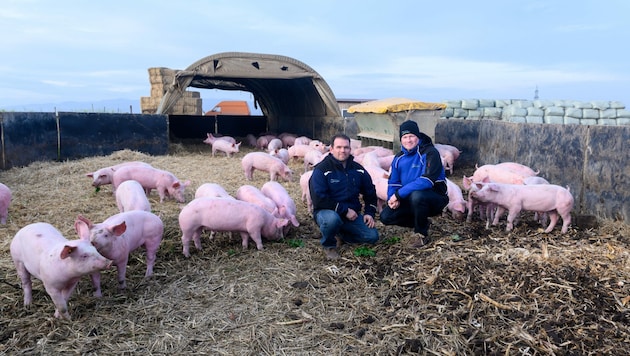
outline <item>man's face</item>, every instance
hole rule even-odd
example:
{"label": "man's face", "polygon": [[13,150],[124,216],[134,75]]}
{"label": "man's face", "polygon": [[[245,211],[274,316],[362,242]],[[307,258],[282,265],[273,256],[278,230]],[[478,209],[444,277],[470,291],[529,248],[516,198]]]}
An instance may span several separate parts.
{"label": "man's face", "polygon": [[410,150],[414,148],[418,143],[419,139],[416,135],[412,134],[406,134],[401,137],[401,144],[405,149]]}
{"label": "man's face", "polygon": [[336,138],[331,146],[330,151],[334,158],[342,162],[348,159],[351,151],[350,143],[346,140],[342,138]]}

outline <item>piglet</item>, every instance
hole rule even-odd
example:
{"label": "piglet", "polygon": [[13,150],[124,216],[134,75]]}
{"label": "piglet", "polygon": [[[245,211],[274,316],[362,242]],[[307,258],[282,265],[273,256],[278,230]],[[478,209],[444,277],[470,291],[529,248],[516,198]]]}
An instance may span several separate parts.
{"label": "piglet", "polygon": [[455,183],[448,179],[446,179],[447,187],[447,191],[449,199],[449,203],[447,204],[446,209],[451,212],[452,217],[457,220],[462,220],[466,211],[467,201],[463,197],[463,193],[461,189]]}
{"label": "piglet", "polygon": [[130,162],[126,162],[111,166],[103,168],[91,173],[87,173],[86,176],[93,179],[92,186],[97,187],[104,185],[111,184],[112,182],[114,172],[118,169],[122,167],[129,166],[134,166],[153,167],[149,164],[144,162],[138,161],[134,161]]}
{"label": "piglet", "polygon": [[270,153],[276,150],[280,149],[284,147],[283,142],[281,139],[277,138],[274,138],[270,140],[267,146],[267,149],[269,153]]}
{"label": "piglet", "polygon": [[190,181],[182,182],[178,179],[170,172],[150,167],[134,166],[125,166],[115,171],[113,177],[112,183],[115,191],[122,182],[128,180],[136,180],[142,185],[148,195],[152,189],[157,189],[160,197],[160,202],[163,202],[164,198],[168,196],[173,198],[180,203],[184,203],[184,191],[187,186],[190,185]]}
{"label": "piglet", "polygon": [[68,240],[54,227],[47,223],[39,222],[25,226],[17,232],[10,245],[10,252],[24,291],[24,306],[30,305],[32,301],[32,287],[31,276],[40,279],[55,306],[54,317],[59,318],[71,319],[68,310],[68,301],[78,282],[82,276],[94,273],[110,267],[112,262],[101,255],[89,241],[81,240]]}
{"label": "piglet", "polygon": [[207,133],[207,137],[203,142],[205,143],[213,146],[214,144],[217,140],[224,141],[231,143],[236,143],[236,141],[233,137],[229,136],[220,136],[216,137],[212,134],[211,133]]}
{"label": "piglet", "polygon": [[8,216],[8,211],[12,198],[12,193],[10,189],[5,184],[0,183],[0,224],[6,224]]}
{"label": "piglet", "polygon": [[310,170],[302,174],[300,177],[301,196],[301,200],[307,204],[308,213],[312,213],[313,209],[312,200],[310,195],[309,184],[310,179],[314,171]]}
{"label": "piglet", "polygon": [[264,152],[252,152],[247,154],[243,157],[241,162],[243,170],[247,180],[253,180],[253,171],[257,169],[259,170],[269,172],[270,178],[271,181],[275,181],[278,176],[282,177],[286,181],[291,181],[293,173],[289,167],[278,158],[272,156]]}
{"label": "piglet", "polygon": [[444,168],[444,169],[452,174],[453,172],[454,164],[455,160],[459,157],[460,153],[459,149],[451,145],[434,143],[434,146],[440,154]]}
{"label": "piglet", "polygon": [[234,199],[220,184],[214,183],[205,183],[198,187],[195,193],[195,198],[204,197],[216,197],[223,198]]}
{"label": "piglet", "polygon": [[224,152],[228,158],[232,156],[234,153],[238,153],[240,148],[241,142],[237,143],[232,143],[222,140],[216,140],[212,146],[212,157],[214,157],[217,151]]}
{"label": "piglet", "polygon": [[248,202],[257,205],[261,207],[268,212],[275,216],[278,216],[278,209],[275,202],[270,198],[266,196],[257,188],[251,185],[244,185],[239,187],[236,193],[236,198],[239,200]]}
{"label": "piglet", "polygon": [[141,184],[134,180],[128,180],[121,183],[116,190],[116,200],[117,206],[120,212],[135,210],[151,211],[151,205]]}
{"label": "piglet", "polygon": [[179,215],[179,223],[182,233],[183,255],[190,258],[189,244],[192,239],[197,250],[201,250],[201,234],[204,229],[222,232],[240,232],[242,239],[242,249],[247,250],[249,237],[255,242],[258,250],[263,250],[262,237],[272,240],[277,240],[283,238],[283,227],[288,224],[288,220],[275,217],[257,205],[239,200],[201,197],[193,200],[182,209]]}
{"label": "piglet", "polygon": [[513,223],[521,211],[549,212],[550,224],[544,231],[547,233],[551,232],[555,226],[558,220],[558,214],[562,217],[563,223],[561,233],[567,233],[571,220],[571,213],[574,203],[574,198],[568,189],[555,185],[550,184],[530,185],[502,184],[503,183],[474,183],[478,189],[472,193],[475,198],[483,202],[495,203],[500,207],[508,210],[507,224],[506,231],[511,231],[513,228]]}
{"label": "piglet", "polygon": [[288,164],[289,162],[289,154],[287,149],[285,148],[280,148],[282,149],[273,150],[275,151],[268,153],[272,156],[279,158],[283,163]]}
{"label": "piglet", "polygon": [[[101,223],[94,224],[88,219],[79,215],[75,221],[75,229],[81,239],[90,242],[104,256],[112,260],[117,267],[118,289],[126,289],[126,271],[129,254],[141,246],[145,246],[147,267],[145,277],[149,277],[152,275],[158,249],[161,242],[164,228],[162,220],[152,213],[140,210],[133,210],[111,216]],[[91,275],[95,290],[94,296],[101,297],[100,278],[100,272]]]}
{"label": "piglet", "polygon": [[[280,183],[273,181],[271,181],[264,183],[260,190],[263,194],[275,202],[279,212],[279,216],[288,219],[294,227],[300,226],[297,218],[297,207],[285,188]],[[288,224],[284,230],[285,235],[288,233],[289,227]]]}

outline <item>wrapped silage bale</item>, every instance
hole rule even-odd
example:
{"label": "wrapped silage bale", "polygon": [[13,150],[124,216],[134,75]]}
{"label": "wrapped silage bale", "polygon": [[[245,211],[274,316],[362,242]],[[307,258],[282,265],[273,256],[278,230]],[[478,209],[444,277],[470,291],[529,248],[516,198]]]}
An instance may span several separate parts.
{"label": "wrapped silage bale", "polygon": [[477,99],[464,99],[466,100],[462,100],[462,109],[472,110],[476,110],[479,106],[479,100]]}
{"label": "wrapped silage bale", "polygon": [[479,99],[479,106],[480,108],[484,108],[495,107],[495,100],[487,99]]}
{"label": "wrapped silage bale", "polygon": [[592,101],[591,104],[593,105],[593,109],[605,110],[610,108],[610,102],[606,101]]}
{"label": "wrapped silage bale", "polygon": [[571,108],[566,108],[565,111],[565,116],[578,119],[582,119],[583,117],[583,110],[585,109]]}
{"label": "wrapped silage bale", "polygon": [[583,109],[583,119],[592,120],[596,120],[600,118],[600,110],[596,109]]}

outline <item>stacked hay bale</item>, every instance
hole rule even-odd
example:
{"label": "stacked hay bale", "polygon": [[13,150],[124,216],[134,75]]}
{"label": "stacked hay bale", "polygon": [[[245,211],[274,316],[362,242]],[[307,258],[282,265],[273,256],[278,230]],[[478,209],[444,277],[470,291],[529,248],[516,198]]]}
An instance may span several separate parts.
{"label": "stacked hay bale", "polygon": [[[155,114],[165,93],[174,80],[177,70],[162,67],[148,68],[151,90],[151,97],[141,97],[141,109],[143,114]],[[169,111],[168,114],[179,115],[202,115],[202,100],[199,92],[189,91],[185,91],[183,96],[177,102]]]}

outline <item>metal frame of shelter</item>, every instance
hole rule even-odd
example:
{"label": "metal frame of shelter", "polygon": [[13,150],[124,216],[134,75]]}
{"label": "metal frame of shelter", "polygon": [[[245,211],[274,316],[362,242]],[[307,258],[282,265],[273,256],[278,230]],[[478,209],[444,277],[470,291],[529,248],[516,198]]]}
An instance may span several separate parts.
{"label": "metal frame of shelter", "polygon": [[252,93],[263,114],[267,119],[268,129],[272,131],[289,132],[317,137],[322,137],[343,131],[343,123],[336,99],[331,89],[322,77],[308,65],[289,57],[279,55],[236,52],[225,52],[202,58],[185,69],[176,72],[173,82],[167,89],[157,110],[157,114],[168,114],[170,109],[181,97],[188,87],[207,89],[234,90],[243,91]]}

